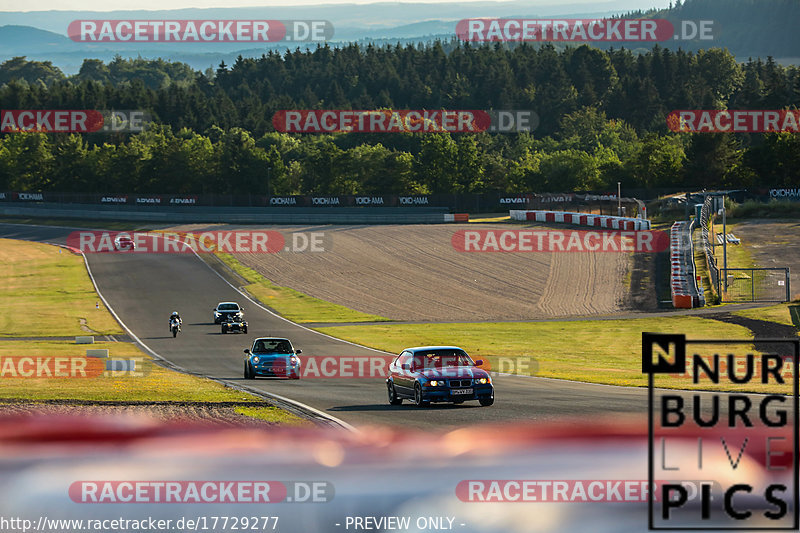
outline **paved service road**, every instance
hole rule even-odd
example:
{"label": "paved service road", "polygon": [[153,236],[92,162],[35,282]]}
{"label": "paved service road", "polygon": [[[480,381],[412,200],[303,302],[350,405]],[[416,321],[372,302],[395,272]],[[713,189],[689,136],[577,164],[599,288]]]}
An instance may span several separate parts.
{"label": "paved service road", "polygon": [[[248,301],[209,266],[192,254],[120,254],[87,254],[87,259],[100,291],[121,319],[141,341],[166,360],[196,373],[252,387],[301,402],[357,426],[369,424],[400,424],[427,429],[442,429],[478,423],[520,420],[550,421],[568,416],[617,413],[647,413],[646,389],[623,388],[527,377],[495,376],[496,401],[492,407],[480,407],[476,401],[456,406],[443,403],[419,410],[407,402],[400,406],[389,406],[383,379],[307,379],[293,380],[271,379],[243,380],[243,349],[249,347],[254,337],[269,335],[288,337],[307,356],[374,356],[380,352],[327,337],[284,320]],[[237,301],[244,307],[250,333],[222,335],[212,319],[212,309],[219,301]],[[71,230],[67,228],[0,224],[0,237],[63,243]],[[178,310],[184,321],[182,332],[174,340],[168,330],[168,315],[174,310]]]}

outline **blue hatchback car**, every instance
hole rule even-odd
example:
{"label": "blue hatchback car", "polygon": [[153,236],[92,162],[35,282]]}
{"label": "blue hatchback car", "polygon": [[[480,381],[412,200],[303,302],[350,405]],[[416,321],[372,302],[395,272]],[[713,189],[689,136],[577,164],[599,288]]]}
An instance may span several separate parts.
{"label": "blue hatchback car", "polygon": [[244,379],[253,379],[258,376],[286,377],[292,379],[299,379],[301,362],[299,356],[303,350],[295,350],[289,340],[284,338],[263,337],[255,339],[251,349],[245,349],[244,374]]}
{"label": "blue hatchback car", "polygon": [[494,390],[491,378],[488,372],[478,367],[483,361],[473,361],[462,348],[447,346],[430,346],[404,349],[390,365],[387,383],[389,404],[400,405],[404,398],[411,399],[416,406],[421,407],[433,402],[448,402],[459,404],[469,400],[478,400],[482,406],[491,406],[494,402]]}

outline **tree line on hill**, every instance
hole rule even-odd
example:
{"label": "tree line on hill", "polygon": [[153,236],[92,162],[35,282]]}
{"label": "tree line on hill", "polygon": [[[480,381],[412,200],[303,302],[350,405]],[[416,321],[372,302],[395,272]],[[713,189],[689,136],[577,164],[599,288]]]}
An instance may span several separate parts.
{"label": "tree line on hill", "polygon": [[[783,186],[800,184],[800,143],[798,134],[671,133],[665,118],[674,109],[779,109],[800,107],[800,69],[758,59],[740,65],[727,50],[673,51],[658,46],[640,55],[625,49],[601,50],[583,45],[558,51],[552,45],[503,44],[479,45],[435,42],[425,46],[320,46],[316,50],[266,54],[256,59],[238,58],[234,64],[200,74],[177,62],[117,59],[106,65],[97,60],[86,60],[78,76],[59,79],[51,65],[18,58],[0,64],[0,109],[145,109],[155,118],[156,126],[140,134],[95,134],[11,133],[0,136],[0,190],[243,193],[262,191],[268,172],[274,194],[438,193],[442,192],[612,190],[618,181],[627,187],[714,187]],[[273,131],[272,114],[283,109],[379,109],[523,109],[536,111],[541,121],[534,133],[394,133],[286,134]]]}

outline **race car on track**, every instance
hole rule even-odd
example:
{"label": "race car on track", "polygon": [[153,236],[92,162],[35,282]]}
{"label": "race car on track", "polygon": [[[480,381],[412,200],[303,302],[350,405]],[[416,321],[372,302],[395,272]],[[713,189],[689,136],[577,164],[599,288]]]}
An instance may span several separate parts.
{"label": "race car on track", "polygon": [[243,309],[235,302],[220,302],[213,310],[214,324],[221,324],[228,316],[232,316],[235,319],[243,320]]}
{"label": "race car on track", "polygon": [[411,399],[416,406],[420,407],[428,405],[432,402],[448,402],[459,404],[469,400],[478,400],[482,406],[491,406],[494,402],[494,390],[489,372],[479,368],[483,360],[473,361],[462,348],[443,346],[429,346],[404,349],[389,366],[389,375],[386,380],[389,403],[393,405],[400,405],[404,398]]}
{"label": "race car on track", "polygon": [[251,349],[245,349],[244,375],[245,379],[253,379],[257,376],[267,376],[286,377],[292,379],[299,379],[301,362],[299,356],[303,350],[294,349],[290,341],[284,338],[263,337],[255,339]]}
{"label": "race car on track", "polygon": [[248,325],[244,319],[231,314],[227,314],[222,317],[221,328],[221,333],[224,334],[231,332],[236,332],[247,333]]}
{"label": "race car on track", "polygon": [[114,242],[115,249],[119,251],[131,251],[135,249],[135,245],[134,242],[130,236],[126,234],[120,234],[115,237]]}

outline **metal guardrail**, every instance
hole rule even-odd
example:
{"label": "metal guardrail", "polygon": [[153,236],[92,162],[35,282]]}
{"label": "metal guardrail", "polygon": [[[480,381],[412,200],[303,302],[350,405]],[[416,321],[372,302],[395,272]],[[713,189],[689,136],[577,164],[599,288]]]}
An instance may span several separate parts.
{"label": "metal guardrail", "polygon": [[2,203],[0,207],[0,215],[13,216],[61,218],[75,218],[105,220],[119,220],[141,222],[186,223],[267,224],[377,224],[444,223],[448,209],[435,207],[373,208],[343,207],[339,208],[251,208],[193,207],[189,208],[173,207],[169,209],[132,206],[98,206],[75,204],[68,205],[39,203],[35,205],[15,203]]}
{"label": "metal guardrail", "polygon": [[700,223],[701,229],[701,241],[708,271],[712,290],[718,298],[721,293],[720,288],[720,271],[714,255],[712,236],[710,236],[709,223],[713,215],[712,210],[712,206],[713,198],[710,196],[706,196],[701,211]]}

